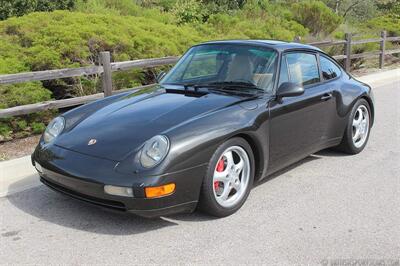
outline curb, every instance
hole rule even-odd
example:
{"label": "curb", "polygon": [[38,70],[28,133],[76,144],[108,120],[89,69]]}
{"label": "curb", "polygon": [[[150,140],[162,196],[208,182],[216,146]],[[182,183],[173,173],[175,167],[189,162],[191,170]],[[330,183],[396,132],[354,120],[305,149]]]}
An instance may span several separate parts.
{"label": "curb", "polygon": [[[11,160],[3,162],[0,162],[0,198],[40,185],[39,177],[37,173],[35,168],[32,166],[30,156],[26,156],[21,158]],[[395,69],[393,70],[383,71],[359,77],[355,77],[362,82],[375,86],[381,85],[395,81],[398,81],[400,84],[400,69]]]}
{"label": "curb", "polygon": [[8,195],[22,191],[40,185],[39,177],[35,169],[32,165],[30,156],[26,156],[21,158],[0,162],[0,197],[4,197]]}
{"label": "curb", "polygon": [[360,81],[374,86],[381,85],[393,82],[394,81],[398,81],[400,84],[400,69],[395,69],[391,70],[383,71],[375,72],[375,73],[355,78]]}

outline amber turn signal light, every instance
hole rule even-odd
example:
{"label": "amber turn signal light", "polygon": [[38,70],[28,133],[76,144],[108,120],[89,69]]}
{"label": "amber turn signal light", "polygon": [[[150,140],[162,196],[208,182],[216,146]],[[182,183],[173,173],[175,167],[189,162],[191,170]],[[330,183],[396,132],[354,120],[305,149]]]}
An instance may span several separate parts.
{"label": "amber turn signal light", "polygon": [[173,193],[175,190],[176,185],[173,183],[171,183],[166,185],[154,187],[147,187],[145,188],[145,192],[146,198],[155,198],[165,196]]}

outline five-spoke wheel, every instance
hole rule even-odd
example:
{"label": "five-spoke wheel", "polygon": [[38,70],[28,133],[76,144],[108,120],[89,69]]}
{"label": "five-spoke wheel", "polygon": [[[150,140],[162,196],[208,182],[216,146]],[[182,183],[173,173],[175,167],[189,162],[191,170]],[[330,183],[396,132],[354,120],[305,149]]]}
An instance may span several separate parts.
{"label": "five-spoke wheel", "polygon": [[369,130],[369,113],[368,108],[364,105],[359,105],[354,115],[352,126],[352,137],[354,145],[358,148],[362,146],[365,142],[368,136]]}
{"label": "five-spoke wheel", "polygon": [[348,117],[348,121],[345,130],[342,141],[337,148],[340,150],[350,154],[356,154],[362,151],[367,143],[369,136],[371,124],[371,111],[369,103],[364,99],[359,99],[354,105],[351,112]]}
{"label": "five-spoke wheel", "polygon": [[231,138],[217,148],[210,161],[206,176],[203,181],[199,205],[202,210],[212,215],[220,217],[227,216],[235,212],[242,206],[250,192],[254,177],[254,157],[252,149],[246,140],[239,138]]}
{"label": "five-spoke wheel", "polygon": [[236,146],[232,146],[225,150],[219,159],[215,168],[213,179],[214,196],[219,204],[224,207],[228,207],[233,206],[239,202],[245,193],[246,190],[249,183],[250,171],[250,163],[249,158],[246,152],[242,147]]}

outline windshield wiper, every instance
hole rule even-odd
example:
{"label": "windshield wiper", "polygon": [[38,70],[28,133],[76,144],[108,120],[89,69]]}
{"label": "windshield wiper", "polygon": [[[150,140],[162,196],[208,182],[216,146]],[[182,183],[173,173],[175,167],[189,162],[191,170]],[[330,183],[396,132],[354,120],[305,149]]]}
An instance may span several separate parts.
{"label": "windshield wiper", "polygon": [[264,93],[265,91],[264,90],[259,88],[254,84],[250,82],[236,81],[222,81],[218,82],[204,83],[197,84],[193,86],[195,89],[202,88],[209,88],[209,90],[219,91],[221,92],[233,94],[239,94],[254,95],[254,92],[260,93]]}
{"label": "windshield wiper", "polygon": [[[220,82],[215,82],[199,84],[194,85],[195,88],[212,87],[220,90],[229,91],[242,92],[249,91],[253,91],[255,90],[260,92],[264,92],[264,90],[258,87],[254,84],[250,82],[240,81],[222,81]],[[239,90],[237,89],[240,88]]]}
{"label": "windshield wiper", "polygon": [[238,81],[220,81],[222,82],[200,83],[193,83],[179,84],[184,87],[185,91],[189,91],[189,88],[193,88],[196,93],[198,89],[203,88],[207,88],[210,90],[218,91],[231,94],[246,94],[246,95],[250,94],[254,95],[254,92],[265,92],[263,89],[259,88],[254,84],[250,82]]}

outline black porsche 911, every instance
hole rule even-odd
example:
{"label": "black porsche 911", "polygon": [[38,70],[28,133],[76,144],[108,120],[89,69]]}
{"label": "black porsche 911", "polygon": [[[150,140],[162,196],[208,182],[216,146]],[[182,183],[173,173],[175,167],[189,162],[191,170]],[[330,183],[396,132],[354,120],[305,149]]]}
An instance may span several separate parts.
{"label": "black porsche 911", "polygon": [[182,212],[191,212],[198,207],[212,215],[220,217],[232,214],[242,206],[248,196],[254,182],[311,154],[323,149],[334,147],[346,153],[355,154],[363,150],[367,142],[374,118],[373,95],[369,86],[356,80],[333,59],[318,48],[301,44],[276,41],[251,40],[209,42],[194,46],[187,51],[173,68],[153,87],[141,93],[129,92],[112,96],[80,107],[65,113],[53,120],[48,126],[32,156],[32,162],[39,174],[43,183],[55,190],[79,199],[103,206],[131,212],[146,217],[153,217]]}

